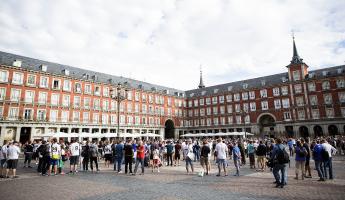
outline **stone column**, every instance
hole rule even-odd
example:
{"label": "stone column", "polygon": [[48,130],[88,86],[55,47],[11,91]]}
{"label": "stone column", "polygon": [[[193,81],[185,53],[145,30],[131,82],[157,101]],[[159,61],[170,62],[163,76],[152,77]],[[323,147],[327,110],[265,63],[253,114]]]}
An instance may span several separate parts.
{"label": "stone column", "polygon": [[16,127],[16,132],[15,141],[17,141],[17,143],[20,139],[20,132],[22,127],[18,126],[20,127]]}
{"label": "stone column", "polygon": [[0,146],[2,146],[4,142],[4,139],[6,131],[6,126],[1,126],[0,141]]}

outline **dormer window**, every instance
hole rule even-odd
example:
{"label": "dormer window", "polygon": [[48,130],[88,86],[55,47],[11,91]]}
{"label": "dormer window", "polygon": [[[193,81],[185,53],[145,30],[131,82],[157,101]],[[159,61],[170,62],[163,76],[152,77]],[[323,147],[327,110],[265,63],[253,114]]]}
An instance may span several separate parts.
{"label": "dormer window", "polygon": [[266,81],[265,80],[261,80],[261,85],[264,86],[266,85]]}
{"label": "dormer window", "polygon": [[40,68],[41,71],[46,72],[47,70],[47,66],[45,65],[41,65]]}
{"label": "dormer window", "polygon": [[288,79],[286,77],[282,77],[281,79],[283,83],[287,82]]}
{"label": "dormer window", "polygon": [[82,78],[85,79],[87,79],[88,81],[89,77],[89,74],[85,74],[87,73],[83,74]]}
{"label": "dormer window", "polygon": [[337,71],[338,74],[342,74],[343,73],[343,69],[342,68],[338,68]]}
{"label": "dormer window", "polygon": [[329,75],[328,74],[328,71],[322,71],[322,75],[325,76]]}
{"label": "dormer window", "polygon": [[191,92],[190,97],[193,97],[194,95],[194,93],[192,93]]}
{"label": "dormer window", "polygon": [[228,91],[232,91],[233,87],[234,86],[228,86]]}
{"label": "dormer window", "polygon": [[206,91],[202,91],[201,94],[201,95],[205,95],[206,93]]}
{"label": "dormer window", "polygon": [[247,89],[248,88],[248,84],[246,83],[243,84],[243,89]]}
{"label": "dormer window", "polygon": [[70,73],[68,69],[64,69],[63,72],[64,75],[69,76]]}
{"label": "dormer window", "polygon": [[218,89],[214,89],[214,92],[215,94],[218,93]]}
{"label": "dormer window", "polygon": [[20,60],[16,60],[13,62],[13,66],[17,67],[21,67],[22,62]]}

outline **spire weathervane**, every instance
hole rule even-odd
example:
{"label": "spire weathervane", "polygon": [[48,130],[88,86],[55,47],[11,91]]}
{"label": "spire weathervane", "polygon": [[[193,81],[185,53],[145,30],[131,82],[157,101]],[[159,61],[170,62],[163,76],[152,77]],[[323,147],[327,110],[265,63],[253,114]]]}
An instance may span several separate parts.
{"label": "spire weathervane", "polygon": [[205,86],[203,82],[202,73],[202,68],[200,64],[200,80],[198,88],[200,89],[201,88],[205,88]]}
{"label": "spire weathervane", "polygon": [[303,64],[303,59],[299,57],[297,50],[297,48],[295,42],[295,35],[293,29],[292,31],[293,47],[293,56],[291,62],[291,64]]}

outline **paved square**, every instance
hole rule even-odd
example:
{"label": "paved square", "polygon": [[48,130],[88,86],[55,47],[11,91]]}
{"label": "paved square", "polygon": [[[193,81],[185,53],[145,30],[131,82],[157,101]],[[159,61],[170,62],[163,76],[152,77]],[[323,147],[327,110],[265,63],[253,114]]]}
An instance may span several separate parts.
{"label": "paved square", "polygon": [[[46,200],[77,199],[103,200],[110,199],[137,199],[168,200],[183,199],[187,200],[202,199],[283,199],[329,199],[345,199],[345,156],[339,156],[334,158],[333,164],[335,176],[335,180],[319,183],[316,172],[317,171],[313,171],[313,179],[294,180],[294,163],[291,163],[291,168],[289,169],[288,186],[283,189],[276,189],[272,183],[274,181],[272,173],[268,171],[264,172],[257,172],[246,165],[241,168],[241,177],[233,177],[234,168],[231,162],[229,168],[229,176],[225,177],[216,177],[216,166],[212,164],[212,172],[210,176],[198,177],[196,174],[192,175],[187,175],[184,166],[174,167],[163,167],[160,173],[152,173],[150,169],[146,168],[145,175],[128,176],[128,175],[114,173],[111,169],[104,168],[102,163],[101,172],[92,174],[81,172],[75,175],[62,175],[53,177],[43,177],[35,173],[35,169],[19,168],[18,171],[19,178],[14,180],[12,179],[0,179],[0,188],[1,200],[16,200],[20,199],[31,200],[48,199]],[[195,163],[197,173],[201,169],[199,164]]]}

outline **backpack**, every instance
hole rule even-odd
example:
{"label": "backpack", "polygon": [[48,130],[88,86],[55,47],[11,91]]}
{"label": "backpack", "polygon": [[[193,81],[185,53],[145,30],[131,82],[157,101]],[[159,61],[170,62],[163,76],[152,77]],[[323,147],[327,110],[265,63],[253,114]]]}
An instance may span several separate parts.
{"label": "backpack", "polygon": [[279,148],[278,149],[276,157],[278,164],[284,164],[289,163],[290,159],[289,160],[289,155],[284,148],[283,150]]}
{"label": "backpack", "polygon": [[91,145],[89,149],[91,157],[97,157],[97,153],[98,153],[94,145],[92,145],[92,147]]}
{"label": "backpack", "polygon": [[321,157],[323,161],[325,161],[329,160],[329,154],[323,147],[321,150]]}
{"label": "backpack", "polygon": [[298,147],[298,152],[297,152],[299,157],[306,157],[308,153],[306,149],[303,147],[299,148]]}

